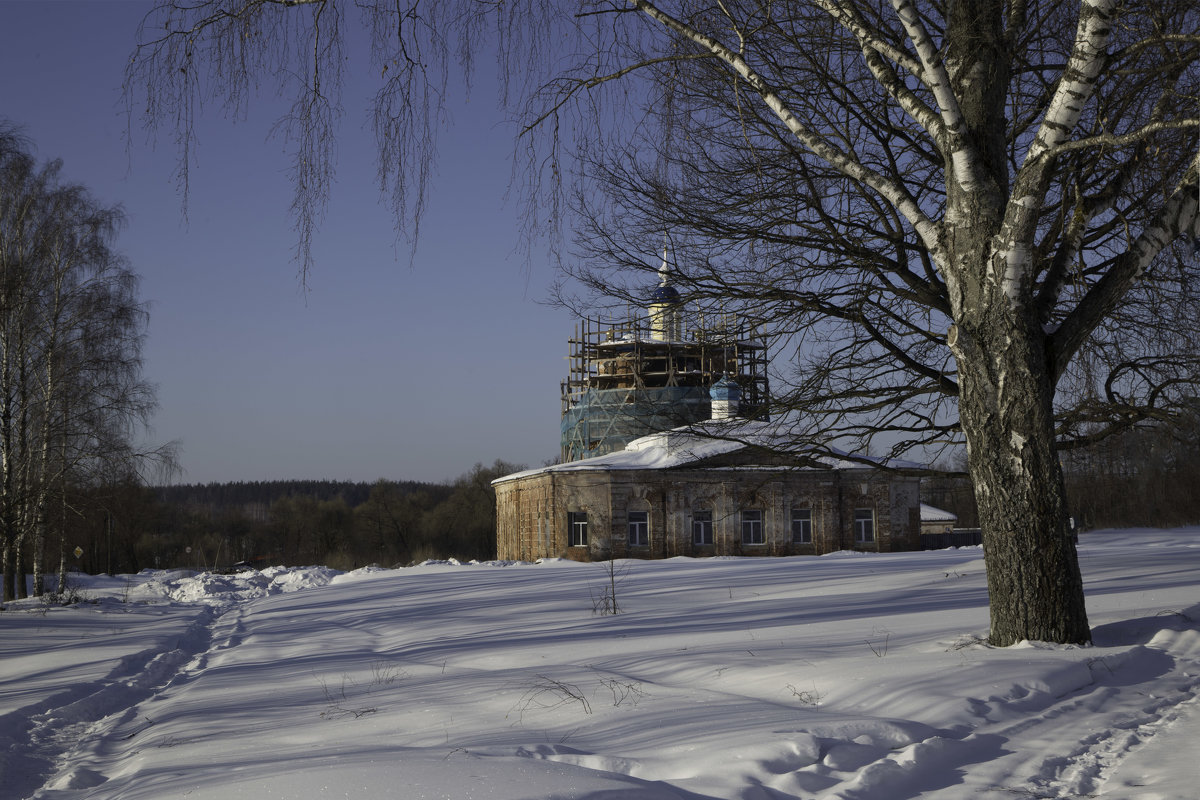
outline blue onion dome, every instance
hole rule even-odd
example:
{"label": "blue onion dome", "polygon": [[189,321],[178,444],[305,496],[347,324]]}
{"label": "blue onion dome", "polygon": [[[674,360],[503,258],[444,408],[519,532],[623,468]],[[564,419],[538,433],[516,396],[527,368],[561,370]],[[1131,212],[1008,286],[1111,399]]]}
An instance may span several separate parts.
{"label": "blue onion dome", "polygon": [[680,297],[679,293],[673,286],[667,285],[661,285],[656,287],[650,298],[652,303],[659,304],[667,304],[679,302]]}
{"label": "blue onion dome", "polygon": [[726,375],[714,383],[709,390],[711,400],[719,400],[736,401],[740,396],[740,386],[733,380]]}

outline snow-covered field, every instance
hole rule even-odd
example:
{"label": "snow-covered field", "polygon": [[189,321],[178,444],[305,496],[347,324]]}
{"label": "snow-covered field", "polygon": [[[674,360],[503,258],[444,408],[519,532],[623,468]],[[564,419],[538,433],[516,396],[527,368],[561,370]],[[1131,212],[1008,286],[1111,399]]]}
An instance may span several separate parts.
{"label": "snow-covered field", "polygon": [[1200,789],[1200,528],[1093,532],[1079,543],[1096,645],[1083,648],[1028,643],[1002,650],[986,647],[986,598],[980,549],[881,555],[839,553],[819,558],[674,560],[618,563],[619,616],[593,614],[607,577],[601,565],[554,561],[537,564],[430,564],[398,570],[275,569],[232,577],[161,572],[119,577],[73,576],[93,602],[64,608],[12,602],[0,615],[0,798],[120,798],[124,800],[275,798],[454,798],[632,800],[735,798],[1196,798]]}

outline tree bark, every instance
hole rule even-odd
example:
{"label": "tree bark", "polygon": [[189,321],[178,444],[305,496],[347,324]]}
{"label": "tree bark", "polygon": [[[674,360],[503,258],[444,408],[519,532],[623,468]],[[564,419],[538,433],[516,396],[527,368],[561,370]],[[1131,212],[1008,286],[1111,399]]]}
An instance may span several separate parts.
{"label": "tree bark", "polygon": [[31,546],[32,572],[32,595],[39,598],[45,594],[45,530],[44,523],[40,520],[35,520]]}
{"label": "tree bark", "polygon": [[953,327],[949,340],[958,362],[961,392],[959,408],[981,527],[990,601],[990,644],[1003,647],[1025,640],[1083,644],[1091,641],[1076,551],[1069,526],[1062,470],[1054,444],[1053,383],[1046,357],[1044,334],[1027,335],[1029,328],[1015,321],[1003,327],[970,332]]}
{"label": "tree bark", "polygon": [[[11,363],[11,340],[9,320],[13,316],[8,308],[10,316],[5,319],[4,329],[0,333],[0,339],[2,343],[0,371],[0,548],[2,552],[4,586],[3,599],[7,601],[16,599],[16,554],[15,493],[14,482],[16,461],[14,427],[14,390]],[[7,296],[4,305],[12,306]]]}
{"label": "tree bark", "polygon": [[3,601],[16,600],[15,590],[16,582],[16,562],[12,539],[6,533],[0,541],[0,559],[3,576]]}
{"label": "tree bark", "polygon": [[[1003,4],[992,0],[973,0],[952,6],[948,18],[946,64],[965,124],[957,134],[947,129],[953,152],[946,157],[948,276],[954,320],[947,341],[958,365],[959,413],[982,532],[990,602],[990,643],[1004,647],[1023,640],[1075,643],[1091,641],[1077,556],[1069,531],[1064,479],[1055,446],[1054,404],[1056,377],[1054,361],[1033,300],[1035,207],[1045,192],[1046,170],[1038,169],[1011,188],[1005,156],[1005,104],[1010,65],[1005,38]],[[960,165],[972,165],[968,175]]]}
{"label": "tree bark", "polygon": [[28,597],[28,587],[26,579],[27,571],[27,564],[24,555],[24,535],[18,535],[13,546],[13,561],[12,565],[13,583],[15,594],[13,599],[24,599]]}

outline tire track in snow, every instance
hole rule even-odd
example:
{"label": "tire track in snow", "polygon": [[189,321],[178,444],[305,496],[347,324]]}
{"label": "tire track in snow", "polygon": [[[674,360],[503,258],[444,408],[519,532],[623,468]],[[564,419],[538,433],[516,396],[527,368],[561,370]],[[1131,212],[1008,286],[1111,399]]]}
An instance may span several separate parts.
{"label": "tire track in snow", "polygon": [[205,668],[217,622],[230,607],[201,606],[199,614],[169,650],[147,649],[122,657],[116,667],[100,680],[75,686],[44,701],[35,708],[19,709],[0,721],[0,730],[12,731],[0,737],[0,749],[7,751],[3,762],[6,791],[14,792],[13,796],[33,800],[96,787],[108,779],[97,767],[107,740],[124,725],[137,719],[139,705],[165,688],[187,680]]}

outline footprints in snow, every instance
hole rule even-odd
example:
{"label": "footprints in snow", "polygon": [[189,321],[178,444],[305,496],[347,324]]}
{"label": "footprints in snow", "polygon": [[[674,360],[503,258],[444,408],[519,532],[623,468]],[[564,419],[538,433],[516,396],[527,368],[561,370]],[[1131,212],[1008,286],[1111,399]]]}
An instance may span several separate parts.
{"label": "footprints in snow", "polygon": [[[760,753],[746,777],[772,792],[772,797],[802,797],[839,788],[848,796],[912,797],[944,789],[947,797],[962,796],[964,775],[973,774],[977,789],[1018,792],[1040,797],[1077,797],[1097,794],[1120,763],[1132,752],[1146,744],[1174,720],[1183,705],[1200,697],[1200,633],[1162,631],[1147,645],[1065,668],[1046,688],[1012,685],[996,696],[966,700],[976,723],[951,730],[916,732],[909,740],[886,743],[812,736],[794,731],[776,746],[791,750]],[[679,774],[671,764],[646,762],[558,746],[522,750],[517,754],[684,785],[695,775]],[[1130,691],[1131,684],[1146,692]],[[1027,746],[1011,747],[1018,740]]]}
{"label": "footprints in snow", "polygon": [[[188,682],[207,666],[214,630],[224,610],[205,607],[175,643],[175,647],[166,651],[148,649],[123,657],[108,675],[90,684],[75,687],[43,702],[41,710],[21,709],[14,716],[31,720],[20,740],[15,739],[4,760],[5,772],[22,776],[20,796],[37,798],[53,792],[87,790],[101,785],[109,780],[96,765],[115,742],[128,739],[145,729],[145,725],[124,736],[120,730],[140,718],[139,706],[165,689]],[[239,617],[233,626],[234,634],[220,646],[224,649],[238,645],[245,630]]]}

